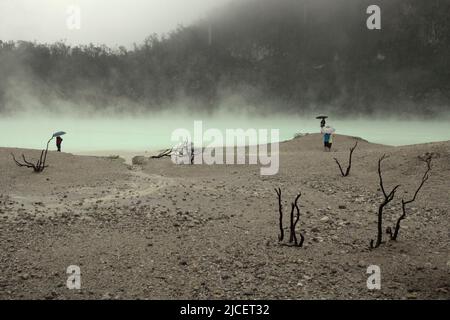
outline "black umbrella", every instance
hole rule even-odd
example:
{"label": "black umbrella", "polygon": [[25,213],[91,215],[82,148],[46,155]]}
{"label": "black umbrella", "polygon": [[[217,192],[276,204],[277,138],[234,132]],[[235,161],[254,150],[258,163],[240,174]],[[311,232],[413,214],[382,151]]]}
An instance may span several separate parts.
{"label": "black umbrella", "polygon": [[319,116],[315,118],[318,119],[323,119],[321,120],[326,119],[329,117],[327,116]]}

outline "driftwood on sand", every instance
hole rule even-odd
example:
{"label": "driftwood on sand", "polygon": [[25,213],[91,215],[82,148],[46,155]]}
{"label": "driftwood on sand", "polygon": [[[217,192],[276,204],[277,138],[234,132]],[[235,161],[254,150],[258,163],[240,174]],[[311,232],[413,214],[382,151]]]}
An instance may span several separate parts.
{"label": "driftwood on sand", "polygon": [[153,159],[160,159],[166,157],[171,157],[173,150],[173,148],[169,149],[167,149],[160,152],[158,155],[150,157]]}
{"label": "driftwood on sand", "polygon": [[[184,158],[185,160],[180,162],[184,163],[189,162],[190,164],[194,164],[195,158],[195,153],[194,144],[187,141],[182,144],[174,148],[167,149],[163,150],[157,155],[151,157],[151,159],[159,159],[167,157],[172,158],[172,157],[179,158]],[[186,157],[187,157],[187,161],[186,162]]]}

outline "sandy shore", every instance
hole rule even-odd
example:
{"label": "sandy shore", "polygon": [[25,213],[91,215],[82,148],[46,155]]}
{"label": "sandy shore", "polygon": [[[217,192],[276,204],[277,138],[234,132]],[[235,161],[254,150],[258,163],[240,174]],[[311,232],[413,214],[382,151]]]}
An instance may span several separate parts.
{"label": "sandy shore", "polygon": [[[0,148],[0,299],[207,299],[331,299],[450,299],[450,221],[449,217],[450,141],[402,147],[388,147],[359,140],[351,175],[346,178],[340,177],[333,156],[347,163],[348,150],[355,142],[355,138],[337,135],[335,139],[336,152],[323,153],[320,135],[313,134],[280,145],[280,173],[274,176],[260,176],[259,166],[240,165],[192,166],[175,166],[169,159],[151,160],[141,167],[127,164],[136,153],[105,152],[94,157],[51,152],[48,157],[49,168],[41,174],[34,174],[31,170],[17,167],[11,160],[10,152],[36,158],[38,151]],[[435,154],[431,176],[418,198],[411,206],[397,242],[388,241],[376,250],[369,250],[369,242],[376,237],[377,208],[381,200],[377,172],[377,159],[384,154],[390,155],[383,164],[386,187],[390,189],[396,184],[402,184],[397,197],[386,210],[384,227],[392,226],[401,212],[400,203],[402,197],[410,197],[420,181],[425,166],[417,157],[427,152]],[[299,191],[303,193],[300,202],[301,216],[298,228],[306,237],[304,248],[294,248],[278,242],[278,204],[274,188],[282,188],[286,222],[291,202]],[[368,291],[366,270],[369,265],[379,265],[382,273],[382,290]],[[71,265],[81,266],[82,290],[68,290],[66,268]],[[128,160],[107,158],[119,154]]]}
{"label": "sandy shore", "polygon": [[84,151],[74,152],[75,155],[83,156],[87,156],[113,159],[118,157],[124,160],[125,164],[131,165],[133,157],[140,156],[149,157],[158,152],[156,152],[137,150],[133,151],[125,150],[103,150],[101,151]]}

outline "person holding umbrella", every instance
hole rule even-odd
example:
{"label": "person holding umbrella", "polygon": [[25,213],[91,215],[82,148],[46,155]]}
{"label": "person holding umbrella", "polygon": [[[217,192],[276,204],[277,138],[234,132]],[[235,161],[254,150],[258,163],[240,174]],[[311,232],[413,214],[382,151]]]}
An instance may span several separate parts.
{"label": "person holding umbrella", "polygon": [[321,128],[321,133],[323,134],[324,148],[325,151],[331,152],[331,150],[333,142],[333,134],[335,133],[335,129],[328,125],[324,126],[326,127]]}
{"label": "person holding umbrella", "polygon": [[52,136],[52,137],[49,142],[54,138],[56,137],[56,145],[58,152],[61,152],[61,147],[63,140],[61,137],[62,135],[66,134],[65,132],[61,131],[56,133]]}
{"label": "person holding umbrella", "polygon": [[319,116],[315,118],[317,119],[321,119],[320,127],[323,128],[324,128],[326,124],[326,118],[327,120],[328,116]]}
{"label": "person holding umbrella", "polygon": [[61,152],[61,145],[63,141],[63,139],[59,136],[57,137],[56,138],[56,144],[58,152]]}

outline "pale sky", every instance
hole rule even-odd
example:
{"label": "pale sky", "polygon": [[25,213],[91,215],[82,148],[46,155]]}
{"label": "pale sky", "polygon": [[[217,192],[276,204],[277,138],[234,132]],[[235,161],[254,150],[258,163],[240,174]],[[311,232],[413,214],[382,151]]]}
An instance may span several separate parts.
{"label": "pale sky", "polygon": [[[0,0],[0,40],[23,40],[49,43],[65,39],[70,44],[85,44],[89,43],[104,44],[114,47],[121,45],[131,47],[133,43],[142,43],[145,38],[153,33],[166,33],[176,28],[178,24],[187,25],[206,16],[209,11],[230,1],[231,0]],[[74,27],[77,20],[76,11],[69,11],[71,7],[80,9],[80,29],[69,29],[68,25]]]}

